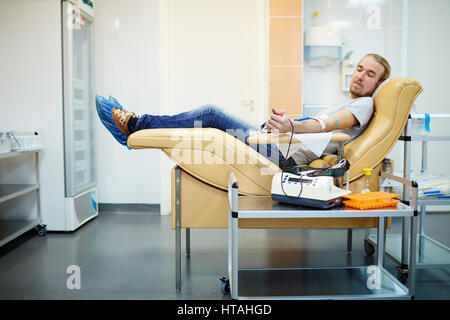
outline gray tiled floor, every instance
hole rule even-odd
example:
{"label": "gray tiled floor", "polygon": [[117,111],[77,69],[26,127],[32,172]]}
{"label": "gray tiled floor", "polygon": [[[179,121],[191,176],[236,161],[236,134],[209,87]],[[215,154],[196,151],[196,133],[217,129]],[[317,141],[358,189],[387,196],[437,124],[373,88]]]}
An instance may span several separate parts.
{"label": "gray tiled floor", "polygon": [[[155,212],[104,212],[74,233],[58,233],[50,232],[43,238],[31,231],[0,249],[0,299],[230,299],[220,293],[220,277],[226,274],[227,257],[226,230],[191,230],[192,257],[182,259],[182,293],[175,292],[174,267],[174,232],[170,228],[170,217],[160,216]],[[374,263],[373,258],[365,256],[362,243],[364,230],[354,230],[352,255],[346,255],[346,230],[245,230],[241,235],[240,263],[244,266],[271,266],[276,267],[370,265]],[[450,299],[450,267],[440,269],[430,269],[418,270],[416,299]],[[427,234],[450,247],[450,237],[447,230],[450,223],[450,214],[427,214]],[[81,289],[68,290],[66,283],[69,276],[65,271],[69,265],[78,265],[81,271]],[[390,232],[398,230],[400,226],[396,219]],[[395,270],[394,264],[387,259],[387,269]]]}

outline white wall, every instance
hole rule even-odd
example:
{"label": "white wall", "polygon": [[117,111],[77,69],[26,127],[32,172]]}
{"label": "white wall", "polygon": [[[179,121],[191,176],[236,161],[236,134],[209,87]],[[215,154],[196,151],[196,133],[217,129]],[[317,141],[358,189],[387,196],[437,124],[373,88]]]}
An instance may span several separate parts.
{"label": "white wall", "polygon": [[[124,107],[139,114],[148,113],[159,114],[159,60],[158,37],[158,0],[96,0],[95,41],[95,56],[96,92],[106,97],[111,95],[117,98]],[[97,119],[96,123],[98,186],[98,203],[160,203],[159,177],[160,169],[160,150],[129,150],[118,143]]]}
{"label": "white wall", "polygon": [[[420,81],[425,91],[416,99],[416,111],[422,113],[450,113],[449,90],[449,82],[450,66],[448,62],[450,51],[450,43],[447,38],[450,33],[450,0],[409,0],[408,64],[408,75]],[[429,143],[429,169],[450,175],[450,142]],[[431,133],[450,135],[450,120],[432,120],[430,125]],[[415,157],[414,164],[416,168],[420,164],[419,157]]]}
{"label": "white wall", "polygon": [[[169,102],[170,112],[180,112],[209,103],[216,104],[256,125],[263,119],[265,108],[265,94],[259,89],[264,88],[265,41],[264,36],[264,1],[260,0],[188,0],[170,0],[169,5],[169,75],[170,79],[169,96]],[[254,100],[253,106],[247,106],[245,100]]]}
{"label": "white wall", "polygon": [[[448,58],[450,51],[450,44],[448,40],[448,34],[450,34],[450,22],[448,18],[450,13],[450,0],[409,0],[408,21],[409,26],[408,35],[408,75],[420,81],[424,89],[416,101],[416,111],[422,113],[450,113],[450,104],[448,100],[448,93],[449,89],[448,76],[450,72],[450,66],[448,62]],[[430,142],[428,149],[428,168],[430,172],[450,177],[450,142]],[[450,135],[450,120],[431,120],[430,128],[433,135]],[[415,142],[412,149],[412,169],[420,168],[421,143]],[[429,206],[426,211],[450,211],[450,206]]]}

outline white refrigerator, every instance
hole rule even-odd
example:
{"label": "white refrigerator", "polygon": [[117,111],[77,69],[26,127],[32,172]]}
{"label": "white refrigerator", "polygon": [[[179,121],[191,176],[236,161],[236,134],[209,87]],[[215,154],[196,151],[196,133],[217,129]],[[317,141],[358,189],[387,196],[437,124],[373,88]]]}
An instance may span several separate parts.
{"label": "white refrigerator", "polygon": [[94,129],[95,111],[93,38],[94,34],[94,0],[33,0],[11,1],[0,0],[0,88],[0,105],[2,113],[0,120],[0,131],[32,132],[36,131],[41,135],[44,148],[39,155],[40,177],[40,205],[42,221],[49,231],[73,231],[98,215],[95,161],[95,134]]}
{"label": "white refrigerator", "polygon": [[64,131],[65,192],[66,231],[71,231],[98,215],[96,178],[95,180],[95,158],[93,106],[94,97],[93,34],[94,11],[92,0],[73,0],[61,2],[62,38],[63,89]]}

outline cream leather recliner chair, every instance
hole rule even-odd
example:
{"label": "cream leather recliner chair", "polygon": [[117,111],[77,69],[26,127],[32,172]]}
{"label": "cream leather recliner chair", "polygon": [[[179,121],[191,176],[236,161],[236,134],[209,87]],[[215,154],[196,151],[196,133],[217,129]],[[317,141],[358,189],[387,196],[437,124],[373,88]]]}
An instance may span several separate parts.
{"label": "cream leather recliner chair", "polygon": [[[154,148],[160,149],[174,161],[177,165],[172,172],[172,228],[177,229],[176,238],[176,287],[180,289],[181,265],[180,254],[181,240],[180,229],[186,227],[186,253],[190,254],[189,236],[190,228],[226,228],[228,223],[227,210],[227,186],[229,172],[233,171],[239,183],[239,192],[244,195],[270,195],[272,176],[281,169],[250,147],[228,134],[217,129],[209,128],[194,128],[192,129],[149,129],[136,132],[129,137],[128,146],[133,149]],[[404,128],[413,103],[422,90],[420,83],[412,79],[404,78],[393,78],[386,82],[379,90],[374,99],[374,114],[368,127],[359,137],[344,146],[344,156],[351,164],[349,172],[350,189],[354,192],[361,191],[363,184],[363,168],[374,168],[371,184],[371,190],[378,190],[378,174],[382,169],[384,159],[394,146]],[[272,219],[240,220],[240,228],[374,228],[378,226],[378,218],[335,218],[333,219]],[[332,165],[336,162],[337,156],[331,155],[310,163],[311,166],[320,167]],[[342,136],[336,135],[334,139],[341,140]]]}

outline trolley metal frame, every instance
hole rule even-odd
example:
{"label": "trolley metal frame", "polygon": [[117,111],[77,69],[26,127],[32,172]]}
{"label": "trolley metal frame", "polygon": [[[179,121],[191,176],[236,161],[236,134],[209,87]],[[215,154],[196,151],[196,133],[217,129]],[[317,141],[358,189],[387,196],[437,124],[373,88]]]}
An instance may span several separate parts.
{"label": "trolley metal frame", "polygon": [[[417,203],[420,208],[419,214],[420,228],[417,238],[418,243],[415,263],[416,269],[437,268],[441,268],[450,266],[450,248],[435,240],[425,234],[426,210],[426,206],[445,205],[450,205],[450,200],[444,199],[438,199],[426,200],[418,199]],[[420,118],[424,115],[410,115],[402,135],[399,140],[404,141],[404,157],[403,170],[405,179],[410,179],[411,159],[411,142],[414,141],[422,142],[422,154],[421,165],[422,169],[427,169],[428,165],[428,143],[437,141],[441,142],[446,141],[450,141],[450,136],[415,135],[411,133],[411,120],[414,118]],[[386,254],[398,265],[400,273],[405,273],[408,266],[408,249],[406,244],[407,240],[408,221],[402,218],[402,234],[389,234],[386,240]],[[403,185],[403,198],[408,204],[410,191],[409,186]],[[375,236],[367,232],[365,240],[375,246],[377,241]],[[432,118],[443,119],[450,119],[450,114],[438,114],[429,116]]]}
{"label": "trolley metal frame", "polygon": [[[273,202],[270,197],[252,196],[239,196],[238,182],[233,172],[229,174],[228,187],[228,270],[232,299],[409,299],[415,296],[415,264],[410,262],[415,261],[416,244],[417,186],[413,181],[399,178],[401,182],[407,185],[412,190],[411,205],[401,205],[397,208],[386,208],[370,210],[359,210],[347,209],[342,207],[331,210],[314,209],[290,205],[280,204]],[[238,225],[239,219],[282,218],[338,218],[341,217],[379,217],[379,223],[378,228],[377,261],[375,266],[314,268],[295,268],[245,269],[239,268],[239,229]],[[395,217],[410,218],[410,243],[411,251],[409,267],[409,280],[407,288],[383,267],[384,260],[386,231],[386,217]],[[319,288],[310,281],[324,278],[328,280],[326,288]],[[370,287],[369,283],[373,274],[377,274],[379,282],[377,287]],[[284,288],[279,287],[284,278]],[[342,292],[337,291],[344,288]]]}
{"label": "trolley metal frame", "polygon": [[15,239],[31,229],[35,228],[39,235],[43,236],[47,233],[46,226],[42,222],[40,199],[40,183],[39,160],[39,150],[25,151],[12,151],[0,154],[0,160],[5,159],[26,156],[30,156],[34,162],[34,182],[25,184],[0,184],[0,203],[8,201],[33,192],[36,192],[36,213],[31,219],[20,219],[0,220],[0,247]]}

